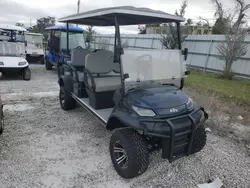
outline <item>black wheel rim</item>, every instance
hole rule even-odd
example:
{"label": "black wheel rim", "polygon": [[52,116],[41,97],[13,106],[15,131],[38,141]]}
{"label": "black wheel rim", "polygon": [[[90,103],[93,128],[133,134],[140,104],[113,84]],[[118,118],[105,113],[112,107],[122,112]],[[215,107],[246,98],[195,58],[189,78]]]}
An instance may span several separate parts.
{"label": "black wheel rim", "polygon": [[128,164],[128,158],[127,153],[124,147],[118,142],[114,144],[113,149],[114,154],[116,163],[117,163],[119,167],[123,168],[127,168]]}
{"label": "black wheel rim", "polygon": [[61,105],[64,106],[65,101],[64,92],[61,88],[60,93],[60,97]]}

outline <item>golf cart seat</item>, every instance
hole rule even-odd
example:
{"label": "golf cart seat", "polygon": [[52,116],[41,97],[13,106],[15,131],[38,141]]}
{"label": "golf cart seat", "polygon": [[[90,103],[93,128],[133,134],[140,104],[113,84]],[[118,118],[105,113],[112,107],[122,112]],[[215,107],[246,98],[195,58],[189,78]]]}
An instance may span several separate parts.
{"label": "golf cart seat", "polygon": [[120,71],[120,67],[118,63],[113,63],[113,59],[114,55],[113,52],[105,50],[98,50],[91,53],[86,56],[85,73],[85,80],[86,90],[89,97],[89,102],[92,107],[96,109],[100,109],[113,107],[114,105],[112,98],[115,91],[116,90],[121,87]]}
{"label": "golf cart seat", "polygon": [[77,96],[81,98],[83,97],[87,97],[86,88],[85,89],[84,78],[85,59],[85,58],[90,51],[89,50],[78,47],[71,51],[71,61],[69,64],[73,71],[74,85],[74,92]]}
{"label": "golf cart seat", "polygon": [[74,78],[76,78],[76,80],[80,82],[84,82],[84,74],[85,62],[85,58],[90,51],[86,49],[80,48],[76,48],[71,51],[71,60],[70,65],[74,67],[75,71]]}

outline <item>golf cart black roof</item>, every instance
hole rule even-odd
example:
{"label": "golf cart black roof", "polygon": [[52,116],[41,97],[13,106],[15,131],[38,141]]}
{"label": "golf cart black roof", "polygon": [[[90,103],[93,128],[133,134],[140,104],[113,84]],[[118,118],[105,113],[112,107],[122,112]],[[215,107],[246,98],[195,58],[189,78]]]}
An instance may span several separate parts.
{"label": "golf cart black roof", "polygon": [[130,6],[120,6],[118,7],[114,7],[98,9],[93,10],[77,14],[69,15],[71,16],[64,17],[58,20],[60,22],[66,22],[85,25],[102,26],[113,26],[115,25],[115,21],[114,16],[116,16],[119,23],[119,25],[131,25],[146,24],[159,23],[180,22],[185,21],[185,19],[181,17],[169,14],[162,11],[154,10],[147,8],[138,8]]}

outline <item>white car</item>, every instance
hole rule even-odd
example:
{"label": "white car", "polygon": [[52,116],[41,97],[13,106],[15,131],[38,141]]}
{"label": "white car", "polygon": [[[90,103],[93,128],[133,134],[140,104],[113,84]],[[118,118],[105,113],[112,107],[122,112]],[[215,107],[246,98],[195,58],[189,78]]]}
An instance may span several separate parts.
{"label": "white car", "polygon": [[4,76],[5,75],[12,73],[18,74],[22,75],[24,80],[30,80],[31,78],[31,72],[29,67],[29,63],[26,61],[25,46],[25,39],[24,32],[27,30],[24,28],[12,25],[0,25],[0,72],[2,72]]}

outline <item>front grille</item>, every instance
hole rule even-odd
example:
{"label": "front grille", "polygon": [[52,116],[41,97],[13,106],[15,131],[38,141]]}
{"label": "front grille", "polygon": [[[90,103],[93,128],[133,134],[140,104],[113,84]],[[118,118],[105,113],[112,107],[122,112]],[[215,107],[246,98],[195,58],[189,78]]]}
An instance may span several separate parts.
{"label": "front grille", "polygon": [[176,116],[182,114],[186,111],[187,111],[185,103],[184,105],[182,105],[172,108],[159,108],[155,109],[160,116]]}
{"label": "front grille", "polygon": [[187,117],[183,117],[185,118],[175,119],[177,120],[172,120],[172,122],[175,127],[176,133],[184,132],[185,131],[192,128],[191,127],[192,124],[189,118]]}

